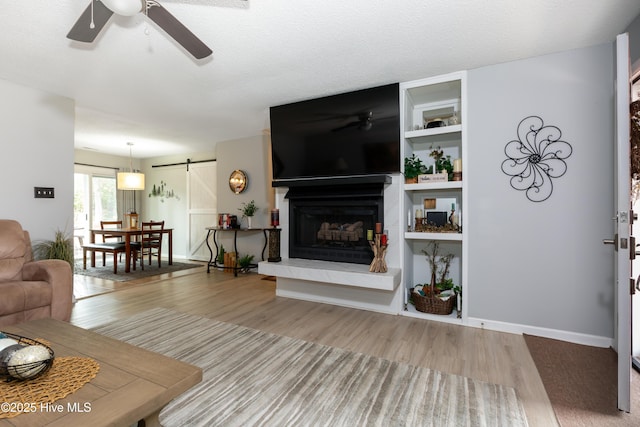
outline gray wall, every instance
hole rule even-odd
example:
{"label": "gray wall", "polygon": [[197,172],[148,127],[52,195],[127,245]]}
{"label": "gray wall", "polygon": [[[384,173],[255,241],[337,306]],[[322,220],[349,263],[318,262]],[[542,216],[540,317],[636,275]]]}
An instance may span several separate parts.
{"label": "gray wall", "polygon": [[[217,160],[218,212],[234,214],[240,219],[242,215],[238,209],[242,207],[242,204],[254,200],[259,210],[253,218],[252,223],[252,228],[268,227],[270,223],[270,208],[273,204],[271,184],[271,170],[269,166],[270,153],[269,148],[269,138],[263,135],[244,139],[221,142],[216,145]],[[263,234],[251,233],[245,235],[241,233],[238,236],[238,251],[241,256],[248,253],[255,256],[254,261],[259,261],[264,243]],[[245,171],[248,176],[248,185],[246,190],[240,194],[236,194],[231,191],[228,184],[231,173],[237,169]],[[221,241],[227,251],[232,250],[232,242],[231,233],[222,233]],[[247,225],[245,220],[242,224],[243,229]],[[269,255],[265,251],[265,258]]]}
{"label": "gray wall", "polygon": [[[469,145],[467,170],[470,206],[466,211],[469,229],[468,312],[470,318],[529,326],[540,329],[558,330],[598,337],[613,337],[613,272],[612,249],[602,244],[602,238],[611,238],[613,231],[613,106],[614,52],[612,44],[592,47],[471,70],[468,75],[468,125]],[[501,171],[505,145],[516,137],[517,125],[525,116],[539,115],[546,124],[560,127],[562,138],[573,146],[573,153],[566,161],[569,168],[564,176],[553,179],[554,189],[549,200],[536,203],[529,201],[523,192],[514,190],[510,185],[508,176]]]}
{"label": "gray wall", "polygon": [[[0,125],[2,153],[0,157],[0,178],[2,185],[0,207],[0,218],[18,220],[31,234],[31,240],[52,239],[56,230],[73,232],[73,189],[74,129],[74,102],[70,99],[50,94],[2,80],[0,80]],[[34,190],[36,186],[55,187],[55,199],[34,199]]]}

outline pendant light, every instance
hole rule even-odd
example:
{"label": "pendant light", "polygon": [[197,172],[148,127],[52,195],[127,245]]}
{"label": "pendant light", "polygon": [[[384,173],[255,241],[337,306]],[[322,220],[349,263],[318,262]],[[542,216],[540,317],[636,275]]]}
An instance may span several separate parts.
{"label": "pendant light", "polygon": [[132,164],[132,150],[133,142],[126,142],[130,149],[130,172],[117,172],[117,190],[145,190],[145,177],[143,173],[134,172]]}

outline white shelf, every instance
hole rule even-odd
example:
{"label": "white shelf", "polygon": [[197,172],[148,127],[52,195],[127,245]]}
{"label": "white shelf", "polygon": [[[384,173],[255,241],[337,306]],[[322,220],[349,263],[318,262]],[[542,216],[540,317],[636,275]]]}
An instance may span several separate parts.
{"label": "white shelf", "polygon": [[462,233],[440,233],[418,232],[404,232],[404,239],[417,240],[430,240],[453,241],[463,241]]}
{"label": "white shelf", "polygon": [[464,188],[463,187],[462,181],[449,181],[445,182],[431,182],[421,183],[405,184],[405,190],[408,191],[441,190],[460,189]]}
{"label": "white shelf", "polygon": [[444,135],[462,132],[462,125],[458,124],[459,125],[455,125],[440,127],[433,128],[405,131],[405,138],[410,139],[430,137],[441,135]]}
{"label": "white shelf", "polygon": [[[467,132],[466,73],[460,72],[401,84],[402,120],[402,155],[406,158],[415,155],[430,167],[434,159],[429,159],[431,151],[437,147],[443,151],[444,155],[453,159],[462,159],[463,173],[466,166]],[[421,254],[425,246],[431,242],[441,242],[444,251],[455,253],[450,275],[455,284],[467,291],[467,267],[468,259],[466,239],[467,233],[463,228],[464,233],[410,232],[403,231],[403,287],[407,290],[416,283],[425,280],[424,275],[429,273],[429,265],[419,265],[423,258]],[[447,182],[428,182],[403,185],[404,193],[403,213],[412,212],[423,207],[423,198],[436,198],[436,210],[447,211],[452,203],[459,215],[467,205],[467,185],[462,181],[449,181]],[[406,303],[406,309],[401,310],[401,315],[422,319],[455,324],[464,324],[464,320],[457,317],[456,310],[450,315],[438,315],[418,312],[412,304]],[[460,124],[424,129],[412,130],[420,126],[431,117],[441,117],[446,120],[450,112],[456,113]],[[413,217],[404,220],[413,223]],[[406,231],[408,223],[403,223]]]}

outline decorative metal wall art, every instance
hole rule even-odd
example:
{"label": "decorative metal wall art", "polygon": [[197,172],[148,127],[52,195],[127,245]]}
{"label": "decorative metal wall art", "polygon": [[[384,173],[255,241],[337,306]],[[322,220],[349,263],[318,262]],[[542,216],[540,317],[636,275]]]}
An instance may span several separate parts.
{"label": "decorative metal wall art", "polygon": [[559,178],[567,172],[567,165],[565,161],[572,153],[572,146],[565,141],[560,140],[562,133],[557,126],[544,125],[543,120],[537,116],[530,116],[524,118],[519,124],[517,130],[518,139],[508,142],[504,149],[507,159],[502,162],[502,170],[506,175],[511,176],[510,184],[514,189],[525,192],[526,196],[530,201],[537,202],[545,201],[551,196],[553,189],[553,178]]}

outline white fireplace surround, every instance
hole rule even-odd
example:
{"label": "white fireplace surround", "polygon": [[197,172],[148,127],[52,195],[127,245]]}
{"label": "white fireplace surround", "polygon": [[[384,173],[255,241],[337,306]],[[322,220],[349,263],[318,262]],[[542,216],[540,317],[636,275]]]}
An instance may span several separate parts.
{"label": "white fireplace surround", "polygon": [[288,187],[275,187],[276,205],[280,212],[280,226],[282,230],[280,244],[281,262],[268,262],[264,261],[259,263],[259,273],[276,277],[276,295],[286,297],[395,314],[401,312],[403,301],[401,282],[402,277],[400,251],[402,242],[400,234],[401,175],[395,173],[391,178],[391,183],[384,186],[384,218],[383,229],[387,232],[389,245],[386,258],[388,273],[370,273],[367,265],[289,258],[289,203],[285,197]]}

